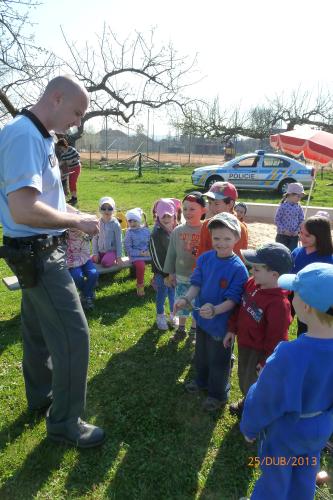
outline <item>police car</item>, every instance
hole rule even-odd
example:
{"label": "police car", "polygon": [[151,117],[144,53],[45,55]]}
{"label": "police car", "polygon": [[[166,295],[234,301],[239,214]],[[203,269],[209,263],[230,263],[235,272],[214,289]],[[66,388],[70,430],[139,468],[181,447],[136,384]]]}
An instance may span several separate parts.
{"label": "police car", "polygon": [[267,153],[263,150],[257,150],[255,153],[247,154],[237,157],[221,165],[215,165],[196,168],[192,173],[192,182],[194,185],[204,187],[207,191],[215,181],[227,181],[232,183],[238,188],[268,190],[277,190],[280,194],[284,194],[287,189],[287,185],[292,182],[301,182],[305,188],[309,188],[315,175],[315,169],[289,157],[277,154]]}

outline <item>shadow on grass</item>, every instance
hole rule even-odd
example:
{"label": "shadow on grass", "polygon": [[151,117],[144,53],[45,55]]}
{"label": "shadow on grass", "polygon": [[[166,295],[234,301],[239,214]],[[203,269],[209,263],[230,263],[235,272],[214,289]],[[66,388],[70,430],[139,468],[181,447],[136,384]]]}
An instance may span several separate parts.
{"label": "shadow on grass", "polygon": [[[93,402],[89,407],[95,407],[97,422],[105,428],[108,437],[99,460],[92,459],[87,464],[84,451],[67,479],[66,489],[72,496],[83,496],[90,491],[97,491],[101,486],[104,498],[176,498],[176,492],[182,492],[183,497],[194,498],[197,487],[197,475],[206,454],[217,418],[202,413],[199,396],[190,396],[184,393],[183,384],[179,381],[190,358],[190,347],[186,344],[180,348],[169,342],[157,347],[161,334],[151,327],[139,340],[135,345],[126,351],[112,357],[105,369],[90,382],[88,393]],[[89,474],[82,476],[82,467],[89,470]]]}
{"label": "shadow on grass", "polygon": [[[66,446],[53,444],[44,440],[26,456],[24,462],[4,484],[0,490],[0,498],[34,498],[56,473],[59,482],[65,477],[61,490],[68,498],[80,498],[86,496],[93,498],[104,498],[139,499],[156,498],[171,499],[178,498],[194,499],[197,495],[199,481],[205,473],[202,469],[210,446],[213,433],[221,414],[211,415],[203,413],[201,406],[203,395],[189,395],[184,392],[183,382],[186,377],[192,348],[189,341],[177,346],[167,340],[162,333],[150,327],[129,350],[112,356],[106,366],[88,383],[88,420],[104,428],[107,433],[107,442],[99,449],[76,451],[74,457],[69,458]],[[231,498],[228,487],[219,480],[219,476],[225,476],[225,468],[229,471],[234,464],[229,451],[229,446],[235,446],[232,431],[226,437],[206,485],[207,499],[215,488],[216,498]],[[3,431],[2,444],[6,445],[6,434],[11,433],[15,439],[31,419],[28,413],[23,413],[10,427]],[[45,493],[53,488],[51,484],[46,486]],[[224,459],[224,451],[230,459]]]}
{"label": "shadow on grass", "polygon": [[[218,498],[228,498],[228,500],[237,500],[241,497],[246,497],[247,488],[253,474],[253,468],[249,466],[251,456],[256,455],[255,447],[246,443],[239,429],[239,424],[237,421],[225,435],[220,447],[219,451],[211,468],[203,490],[197,500],[204,500]],[[217,483],[221,486],[217,496],[216,487]],[[238,473],[234,471],[239,468]]]}
{"label": "shadow on grass", "polygon": [[0,452],[8,446],[12,444],[22,433],[26,431],[27,427],[31,427],[40,421],[44,417],[43,413],[34,412],[27,409],[20,415],[9,425],[4,428],[0,431]]}
{"label": "shadow on grass", "polygon": [[131,281],[135,282],[135,274],[132,273],[135,272],[131,269],[127,269],[125,270],[121,270],[115,273],[110,273],[100,274],[98,280],[98,285],[97,290],[102,290],[106,287],[111,286],[115,283],[119,282],[119,283]]}
{"label": "shadow on grass", "polygon": [[25,500],[34,498],[43,485],[55,471],[57,471],[61,465],[66,447],[59,446],[55,446],[46,439],[43,439],[33,450],[27,457],[22,466],[18,469],[14,475],[10,477],[0,489],[0,498],[3,500],[18,500],[20,499]]}
{"label": "shadow on grass", "polygon": [[[155,297],[155,292],[152,290],[147,290],[145,296],[138,298],[135,289],[124,292],[116,293],[112,293],[112,298],[108,295],[106,295],[99,297],[95,300],[95,308],[92,310],[87,312],[87,317],[92,319],[100,317],[100,324],[106,325],[110,325],[117,321],[122,317],[127,315],[131,309],[139,305],[144,306],[144,303],[153,301]],[[114,307],[116,303],[118,307]]]}
{"label": "shadow on grass", "polygon": [[21,339],[21,325],[20,316],[19,314],[14,317],[8,320],[0,321],[0,354],[6,350],[8,346],[18,343]]}

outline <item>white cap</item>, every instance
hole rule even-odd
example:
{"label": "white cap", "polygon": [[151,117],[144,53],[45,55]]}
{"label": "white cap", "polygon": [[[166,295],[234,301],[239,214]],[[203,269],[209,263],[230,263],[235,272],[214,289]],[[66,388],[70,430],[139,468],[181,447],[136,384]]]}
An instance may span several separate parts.
{"label": "white cap", "polygon": [[285,194],[296,194],[300,195],[304,194],[304,189],[302,184],[297,182],[293,183],[289,183],[287,186],[287,193]]}
{"label": "white cap", "polygon": [[126,212],[125,216],[127,221],[132,220],[134,220],[140,223],[141,223],[142,219],[142,209],[138,207],[136,207]]}
{"label": "white cap", "polygon": [[100,197],[99,204],[99,208],[100,208],[105,204],[109,204],[115,211],[115,202],[113,198],[111,197],[106,196],[101,198]]}

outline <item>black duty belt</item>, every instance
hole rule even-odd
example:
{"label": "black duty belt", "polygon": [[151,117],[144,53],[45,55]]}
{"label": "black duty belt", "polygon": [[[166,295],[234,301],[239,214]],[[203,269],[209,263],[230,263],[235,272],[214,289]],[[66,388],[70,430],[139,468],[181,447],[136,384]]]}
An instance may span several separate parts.
{"label": "black duty belt", "polygon": [[45,234],[40,234],[32,236],[24,237],[13,238],[6,236],[3,237],[3,243],[8,246],[17,250],[22,249],[29,247],[35,251],[42,251],[49,250],[53,249],[62,244],[65,243],[67,236],[66,230],[62,235],[58,236],[51,235]]}

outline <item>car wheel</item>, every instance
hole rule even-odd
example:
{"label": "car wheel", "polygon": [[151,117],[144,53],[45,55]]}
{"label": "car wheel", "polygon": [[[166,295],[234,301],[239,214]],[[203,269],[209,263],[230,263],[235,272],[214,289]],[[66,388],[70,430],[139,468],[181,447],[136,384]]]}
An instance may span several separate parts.
{"label": "car wheel", "polygon": [[278,187],[278,191],[280,195],[284,195],[287,192],[288,184],[295,182],[297,182],[294,179],[288,178],[281,181]]}
{"label": "car wheel", "polygon": [[206,180],[205,187],[205,188],[207,192],[210,188],[215,182],[221,181],[225,180],[222,177],[218,176],[215,175],[210,177]]}

